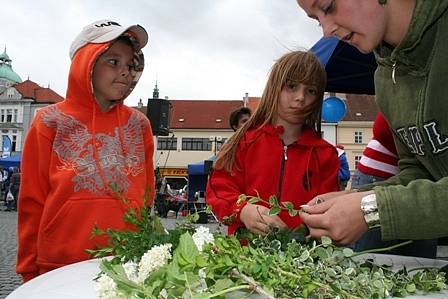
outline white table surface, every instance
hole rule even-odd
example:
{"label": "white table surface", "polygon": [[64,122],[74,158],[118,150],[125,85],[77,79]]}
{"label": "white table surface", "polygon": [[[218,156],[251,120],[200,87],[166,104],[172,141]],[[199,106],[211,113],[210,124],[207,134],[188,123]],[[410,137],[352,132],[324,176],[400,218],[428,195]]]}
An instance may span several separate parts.
{"label": "white table surface", "polygon": [[[95,278],[99,272],[99,259],[90,260],[66,266],[41,275],[21,286],[5,298],[8,299],[70,299],[74,298],[79,299],[96,299],[93,278]],[[441,267],[448,264],[448,261],[389,255],[373,254],[368,256],[374,258],[376,263],[393,265],[395,269],[401,269],[404,265],[409,269],[425,266],[428,267]],[[446,289],[443,293],[428,295],[424,296],[419,295],[407,297],[415,299],[419,298],[422,299],[448,298],[448,292]]]}

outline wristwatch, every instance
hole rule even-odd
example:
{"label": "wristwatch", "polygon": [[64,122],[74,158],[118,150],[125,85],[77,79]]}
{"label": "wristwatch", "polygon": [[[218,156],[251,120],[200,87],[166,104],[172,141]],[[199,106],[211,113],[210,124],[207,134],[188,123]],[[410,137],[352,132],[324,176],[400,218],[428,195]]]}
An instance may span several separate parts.
{"label": "wristwatch", "polygon": [[364,220],[366,221],[369,230],[378,227],[380,227],[380,222],[378,209],[376,200],[376,196],[375,193],[373,193],[362,197],[361,202],[361,209],[363,213]]}

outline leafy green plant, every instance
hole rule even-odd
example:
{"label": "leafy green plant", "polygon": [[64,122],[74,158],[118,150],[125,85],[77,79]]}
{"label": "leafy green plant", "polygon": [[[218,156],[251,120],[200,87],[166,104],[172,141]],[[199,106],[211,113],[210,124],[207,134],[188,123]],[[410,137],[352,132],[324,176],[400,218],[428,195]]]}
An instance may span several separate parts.
{"label": "leafy green plant", "polygon": [[275,195],[270,196],[268,200],[265,200],[259,197],[259,195],[255,196],[249,196],[245,194],[241,194],[238,199],[237,204],[240,205],[244,202],[246,201],[251,204],[256,204],[254,203],[262,202],[266,204],[271,207],[270,208],[269,215],[274,216],[272,215],[277,215],[283,210],[287,211],[290,216],[293,217],[298,215],[298,210],[294,209],[294,207],[293,203],[289,202],[282,202],[280,203]]}
{"label": "leafy green plant", "polygon": [[[103,299],[113,293],[116,298],[240,298],[250,295],[258,294],[259,298],[386,298],[390,296],[404,297],[413,294],[438,292],[446,288],[444,275],[434,268],[422,269],[408,269],[404,268],[397,272],[387,265],[379,265],[369,258],[360,258],[364,253],[354,253],[351,249],[334,246],[329,238],[324,237],[319,241],[305,239],[306,230],[302,227],[295,231],[274,229],[264,237],[247,232],[234,236],[226,236],[218,233],[214,234],[213,242],[206,242],[201,251],[196,243],[195,235],[199,231],[191,224],[177,227],[167,231],[161,225],[157,217],[150,216],[148,207],[138,211],[130,210],[125,219],[136,226],[136,232],[126,232],[104,231],[113,239],[107,251],[99,251],[100,255],[112,253],[115,259],[101,261],[101,274],[97,281],[108,280],[103,285]],[[140,268],[144,267],[145,255],[159,245],[169,243],[173,257],[157,266],[142,279],[137,280],[129,272],[129,264],[138,263]],[[291,209],[288,205],[281,205],[272,197],[268,202],[278,209]],[[261,200],[254,197],[239,197],[250,201]],[[247,245],[241,245],[241,238],[247,240]],[[104,290],[104,285],[111,286],[112,290]],[[156,262],[153,257],[150,262]]]}
{"label": "leafy green plant", "polygon": [[[151,208],[147,205],[149,194],[149,190],[145,191],[144,205],[139,209],[129,207],[123,217],[124,221],[134,226],[136,230],[125,230],[125,231],[110,229],[105,229],[95,226],[92,232],[92,238],[105,235],[109,237],[109,244],[104,247],[100,247],[94,250],[86,250],[95,258],[100,258],[112,255],[114,258],[113,262],[120,262],[138,259],[150,248],[156,245],[168,243],[173,244],[174,248],[177,247],[180,235],[187,231],[193,232],[195,227],[191,224],[198,219],[198,215],[191,215],[188,221],[179,224],[177,228],[169,233],[161,223],[159,218],[151,214]],[[115,191],[116,200],[121,200],[125,203],[129,202],[112,184],[111,188]]]}

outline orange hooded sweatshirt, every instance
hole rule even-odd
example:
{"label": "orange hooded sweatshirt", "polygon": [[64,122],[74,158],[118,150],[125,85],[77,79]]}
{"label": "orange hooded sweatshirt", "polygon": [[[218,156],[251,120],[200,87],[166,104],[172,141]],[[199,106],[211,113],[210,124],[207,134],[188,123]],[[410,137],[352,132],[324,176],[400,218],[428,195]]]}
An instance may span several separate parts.
{"label": "orange hooded sweatshirt", "polygon": [[[40,274],[62,266],[92,258],[86,253],[86,249],[95,249],[97,245],[107,245],[107,237],[91,237],[92,231],[95,225],[102,229],[134,229],[122,219],[128,207],[142,207],[145,191],[149,188],[151,205],[154,193],[154,175],[152,158],[154,147],[150,124],[145,115],[120,103],[106,112],[101,112],[93,96],[92,83],[93,67],[98,57],[107,50],[111,43],[102,44],[89,44],[78,50],[72,61],[69,76],[68,88],[65,100],[57,104],[48,106],[39,110],[26,137],[22,161],[22,182],[19,195],[17,273],[21,274],[26,281]],[[114,193],[110,188],[111,184],[115,185],[129,201],[127,205],[121,200],[113,197]]]}

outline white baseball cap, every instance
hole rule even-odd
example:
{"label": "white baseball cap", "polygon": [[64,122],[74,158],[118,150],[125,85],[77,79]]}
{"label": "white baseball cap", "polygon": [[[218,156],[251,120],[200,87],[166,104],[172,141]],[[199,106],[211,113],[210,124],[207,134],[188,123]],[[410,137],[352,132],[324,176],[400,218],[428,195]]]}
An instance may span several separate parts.
{"label": "white baseball cap", "polygon": [[134,37],[137,43],[136,47],[138,51],[146,45],[148,41],[148,33],[142,26],[138,25],[134,25],[126,27],[121,26],[120,24],[114,21],[105,19],[106,20],[102,20],[96,21],[84,27],[82,31],[78,35],[72,43],[69,50],[70,59],[72,59],[76,52],[78,50],[84,46],[89,43],[103,43],[111,41],[117,38],[123,34],[123,33],[128,32]]}

